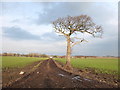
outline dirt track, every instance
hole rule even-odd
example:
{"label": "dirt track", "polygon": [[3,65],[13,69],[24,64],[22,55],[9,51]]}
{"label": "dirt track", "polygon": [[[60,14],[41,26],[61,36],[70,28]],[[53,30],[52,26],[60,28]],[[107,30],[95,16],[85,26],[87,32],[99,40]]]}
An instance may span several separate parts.
{"label": "dirt track", "polygon": [[84,78],[81,76],[76,75],[65,71],[57,67],[57,66],[54,61],[55,60],[46,60],[42,62],[37,69],[32,72],[28,74],[26,74],[20,79],[14,82],[8,86],[4,87],[5,88],[110,88],[113,87],[105,83],[103,83],[93,80],[85,78]]}

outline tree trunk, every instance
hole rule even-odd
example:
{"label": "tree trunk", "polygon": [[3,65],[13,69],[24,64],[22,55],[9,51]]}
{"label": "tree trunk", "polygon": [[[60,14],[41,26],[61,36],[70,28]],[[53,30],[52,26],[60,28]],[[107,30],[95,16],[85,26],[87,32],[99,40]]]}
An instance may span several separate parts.
{"label": "tree trunk", "polygon": [[66,57],[66,61],[65,68],[69,70],[72,69],[71,64],[71,49],[70,40],[70,36],[67,36],[67,48]]}

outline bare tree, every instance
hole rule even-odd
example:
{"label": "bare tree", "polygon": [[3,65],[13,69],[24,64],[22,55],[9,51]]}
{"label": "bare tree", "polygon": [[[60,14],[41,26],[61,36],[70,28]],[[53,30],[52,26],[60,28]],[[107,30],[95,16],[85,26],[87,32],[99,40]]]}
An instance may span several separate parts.
{"label": "bare tree", "polygon": [[66,57],[66,61],[65,68],[67,69],[71,69],[71,58],[70,60],[71,54],[71,48],[77,44],[78,44],[85,41],[87,42],[88,41],[83,38],[79,38],[78,35],[75,35],[79,33],[78,32],[82,33],[86,33],[90,34],[94,37],[101,37],[103,32],[101,26],[96,25],[92,20],[91,17],[90,17],[86,15],[79,15],[81,16],[77,16],[71,17],[73,16],[68,16],[63,18],[59,18],[53,22],[53,28],[56,30],[54,31],[66,37],[67,41],[67,48]]}

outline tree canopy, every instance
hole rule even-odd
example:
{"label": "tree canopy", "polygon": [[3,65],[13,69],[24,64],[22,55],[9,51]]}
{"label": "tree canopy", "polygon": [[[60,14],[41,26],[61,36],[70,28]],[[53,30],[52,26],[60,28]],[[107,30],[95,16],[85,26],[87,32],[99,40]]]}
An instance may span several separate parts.
{"label": "tree canopy", "polygon": [[63,18],[59,18],[55,21],[53,23],[55,30],[57,33],[60,33],[66,36],[71,36],[69,35],[76,34],[78,32],[85,33],[85,32],[90,34],[95,37],[101,37],[103,32],[101,26],[96,25],[92,20],[91,17],[90,17],[86,15],[80,15],[82,16],[77,16],[71,17],[73,16],[68,16]]}

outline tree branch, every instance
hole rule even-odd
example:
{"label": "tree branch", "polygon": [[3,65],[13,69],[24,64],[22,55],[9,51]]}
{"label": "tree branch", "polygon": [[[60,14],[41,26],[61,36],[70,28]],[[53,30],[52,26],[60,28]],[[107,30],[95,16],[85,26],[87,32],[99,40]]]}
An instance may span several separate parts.
{"label": "tree branch", "polygon": [[73,42],[73,46],[72,44],[71,47],[75,46],[75,45],[80,43],[84,41],[87,42],[89,42],[87,40],[83,39],[81,40],[74,43]]}

